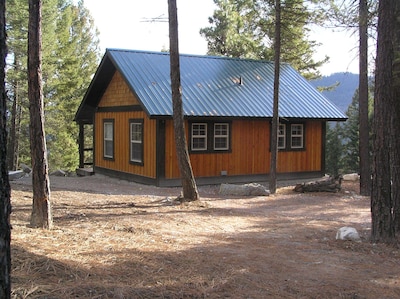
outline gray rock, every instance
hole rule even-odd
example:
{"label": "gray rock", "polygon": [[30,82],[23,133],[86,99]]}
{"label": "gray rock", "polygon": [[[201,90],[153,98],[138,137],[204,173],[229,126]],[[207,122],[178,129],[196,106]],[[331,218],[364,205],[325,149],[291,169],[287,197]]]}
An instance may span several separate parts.
{"label": "gray rock", "polygon": [[221,184],[220,188],[219,193],[223,195],[249,196],[268,196],[269,194],[269,190],[264,186],[260,184],[254,183],[251,183],[242,185],[228,184]]}
{"label": "gray rock", "polygon": [[25,172],[21,170],[16,170],[18,171],[9,171],[8,176],[10,181],[16,180],[21,178],[25,176],[26,174]]}
{"label": "gray rock", "polygon": [[30,174],[32,171],[32,169],[28,166],[22,163],[21,162],[20,167],[25,173]]}
{"label": "gray rock", "polygon": [[66,176],[66,172],[60,169],[57,170],[52,172],[50,175],[55,176]]}
{"label": "gray rock", "polygon": [[342,228],[338,229],[336,236],[336,240],[348,240],[357,242],[361,242],[361,238],[360,238],[359,234],[355,228],[351,227],[340,227]]}

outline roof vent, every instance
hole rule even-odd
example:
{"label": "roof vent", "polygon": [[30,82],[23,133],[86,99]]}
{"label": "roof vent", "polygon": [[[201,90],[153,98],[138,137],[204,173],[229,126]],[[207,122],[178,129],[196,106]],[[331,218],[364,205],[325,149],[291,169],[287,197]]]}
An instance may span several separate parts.
{"label": "roof vent", "polygon": [[243,80],[241,76],[237,77],[232,78],[232,80],[235,84],[242,85],[243,85]]}

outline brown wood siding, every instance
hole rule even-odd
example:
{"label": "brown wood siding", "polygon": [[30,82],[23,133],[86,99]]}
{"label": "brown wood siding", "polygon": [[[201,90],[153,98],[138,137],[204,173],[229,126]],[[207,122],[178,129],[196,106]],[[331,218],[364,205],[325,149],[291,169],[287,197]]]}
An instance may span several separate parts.
{"label": "brown wood siding", "polygon": [[98,106],[101,107],[114,107],[119,106],[136,105],[140,104],[136,98],[129,88],[122,76],[118,71],[116,71],[105,92],[103,95],[101,100]]}
{"label": "brown wood siding", "polygon": [[[149,119],[144,111],[127,111],[125,112],[97,112],[95,115],[95,165],[98,167],[139,175],[152,178],[156,178],[156,121]],[[136,98],[129,89],[119,72],[116,71],[100,102],[98,107],[108,107],[129,106],[139,104]],[[144,135],[143,146],[143,165],[131,164],[129,160],[130,156],[129,132],[130,128],[129,119],[143,119],[143,131]],[[114,119],[114,160],[104,159],[103,146],[103,119]]]}
{"label": "brown wood siding", "polygon": [[[140,111],[141,112],[106,112],[96,113],[95,122],[96,131],[95,134],[95,144],[96,150],[95,165],[104,168],[138,175],[152,178],[156,178],[156,143],[155,139],[156,135],[156,121],[148,119],[144,112]],[[143,165],[132,164],[129,160],[130,156],[129,131],[130,127],[129,122],[130,119],[144,119],[143,128],[144,135],[143,146]],[[103,157],[103,119],[114,119],[114,159],[110,160]]]}
{"label": "brown wood siding", "polygon": [[[221,171],[226,171],[229,176],[240,175],[262,174],[269,173],[270,163],[270,122],[263,120],[233,120],[231,126],[232,137],[231,140],[231,152],[223,153],[191,153],[190,158],[195,177],[221,176]],[[305,150],[297,151],[280,151],[278,155],[278,173],[295,172],[321,171],[322,137],[322,123],[318,121],[310,121],[305,123]],[[179,171],[176,160],[176,154],[173,136],[173,126],[172,121],[166,121],[166,152],[165,167],[166,171],[165,178],[179,178]]]}

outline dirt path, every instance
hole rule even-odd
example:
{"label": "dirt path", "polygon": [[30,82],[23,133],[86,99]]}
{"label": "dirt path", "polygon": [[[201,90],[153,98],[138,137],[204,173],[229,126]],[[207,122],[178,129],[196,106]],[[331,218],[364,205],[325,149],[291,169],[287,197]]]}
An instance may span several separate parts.
{"label": "dirt path", "polygon": [[[370,225],[369,198],[358,196],[356,186],[347,183],[341,193],[294,194],[290,188],[281,188],[275,196],[243,198],[218,196],[218,186],[200,186],[201,202],[177,205],[170,200],[180,193],[180,188],[156,188],[98,176],[78,178],[51,178],[53,211],[56,228],[50,232],[28,228],[31,201],[30,180],[26,179],[12,183],[13,265],[13,298],[400,298],[400,254],[397,249],[369,243]],[[343,226],[354,226],[363,238],[361,243],[335,240],[336,230]]]}

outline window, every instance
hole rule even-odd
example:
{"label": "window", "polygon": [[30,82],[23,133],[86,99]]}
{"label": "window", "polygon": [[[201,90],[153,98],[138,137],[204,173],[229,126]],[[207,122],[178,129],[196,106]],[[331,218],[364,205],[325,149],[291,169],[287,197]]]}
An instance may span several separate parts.
{"label": "window", "polygon": [[192,123],[191,129],[191,149],[194,151],[207,150],[207,124],[205,123]]}
{"label": "window", "polygon": [[300,150],[304,150],[305,127],[305,123],[295,123],[285,122],[279,124],[278,131],[278,149],[282,151]]}
{"label": "window", "polygon": [[190,129],[190,148],[191,152],[215,152],[230,151],[230,123],[224,123],[208,121],[209,122],[197,122],[189,123]]}
{"label": "window", "polygon": [[217,123],[215,124],[214,125],[214,150],[228,150],[229,148],[229,124],[225,123]]}
{"label": "window", "polygon": [[130,120],[130,162],[137,163],[143,163],[143,120]]}
{"label": "window", "polygon": [[286,147],[286,125],[284,124],[279,124],[278,133],[278,149],[285,149]]}
{"label": "window", "polygon": [[104,134],[104,149],[103,154],[104,158],[113,159],[114,157],[114,121],[112,120],[104,120],[103,124]]}
{"label": "window", "polygon": [[291,148],[303,148],[303,124],[292,124],[291,127]]}

